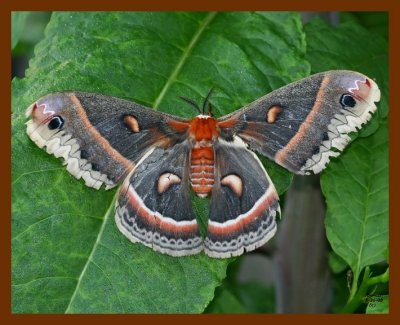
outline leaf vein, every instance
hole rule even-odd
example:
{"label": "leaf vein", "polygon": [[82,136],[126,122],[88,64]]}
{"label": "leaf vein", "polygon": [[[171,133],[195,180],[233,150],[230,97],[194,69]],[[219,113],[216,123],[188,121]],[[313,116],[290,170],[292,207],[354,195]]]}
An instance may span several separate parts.
{"label": "leaf vein", "polygon": [[114,209],[114,205],[118,192],[117,192],[114,197],[110,205],[103,218],[103,221],[100,230],[87,261],[84,266],[80,275],[78,279],[77,285],[72,295],[69,303],[64,313],[68,313],[75,298],[77,294],[84,275],[85,274],[89,264],[93,259],[94,252],[95,252],[100,242],[100,239],[104,231],[107,220],[109,215]]}
{"label": "leaf vein", "polygon": [[14,284],[13,282],[12,287],[15,287],[28,285],[37,281],[51,279],[68,279],[77,281],[79,279],[77,278],[65,276],[50,276],[48,277],[41,277],[30,280],[27,282]]}
{"label": "leaf vein", "polygon": [[29,172],[25,172],[19,175],[12,183],[12,185],[13,185],[19,181],[19,179],[23,177],[31,174],[38,173],[46,172],[58,170],[65,170],[65,167],[58,167],[56,168],[52,168],[40,170],[30,171]]}
{"label": "leaf vein", "polygon": [[115,293],[116,296],[120,305],[122,312],[125,312],[123,305],[118,293],[118,290],[116,290],[112,282],[107,274],[97,263],[92,260],[91,259],[91,263],[95,266],[102,272],[112,288]]}
{"label": "leaf vein", "polygon": [[[118,258],[122,263],[123,264],[130,270],[132,275],[139,281],[136,282],[141,283],[142,279],[136,275],[136,274],[130,265],[119,255],[113,251],[108,247],[101,243],[99,243],[99,245],[107,250],[112,254]],[[138,294],[143,294],[147,295],[148,299],[145,301],[150,302],[152,302],[154,309],[152,310],[157,310],[157,306],[158,307],[153,301],[145,290],[141,290]]]}
{"label": "leaf vein", "polygon": [[217,12],[210,12],[202,22],[199,28],[191,40],[188,46],[184,51],[174,70],[173,70],[171,74],[158,96],[155,100],[152,106],[156,110],[165,96],[166,93],[180,72],[182,68],[186,62],[192,50],[196,44],[198,40],[206,28],[216,16]]}
{"label": "leaf vein", "polygon": [[[28,225],[26,229],[19,233],[14,237],[12,239],[13,241],[18,239],[21,236],[27,232],[32,228],[45,221],[54,217],[60,217],[69,215],[73,215],[75,214],[67,213],[61,213],[63,214],[58,214],[50,215],[37,221],[33,223]],[[100,218],[89,215],[77,215],[79,216],[91,218],[99,220]]]}

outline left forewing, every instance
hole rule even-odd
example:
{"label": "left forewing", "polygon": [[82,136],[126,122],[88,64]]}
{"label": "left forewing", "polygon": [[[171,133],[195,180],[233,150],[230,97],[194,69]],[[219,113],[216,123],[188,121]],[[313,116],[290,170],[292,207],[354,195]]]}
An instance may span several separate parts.
{"label": "left forewing", "polygon": [[[155,146],[166,148],[172,146],[183,139],[187,124],[178,118],[152,110],[136,103],[125,100],[93,93],[71,92],[59,92],[47,95],[38,100],[28,108],[26,115],[31,118],[27,123],[27,132],[30,138],[41,148],[45,148],[48,153],[64,158],[64,163],[70,173],[78,179],[83,178],[87,186],[98,188],[104,183],[108,189],[120,183],[129,173],[148,150]],[[170,125],[179,125],[180,129],[172,129]]]}

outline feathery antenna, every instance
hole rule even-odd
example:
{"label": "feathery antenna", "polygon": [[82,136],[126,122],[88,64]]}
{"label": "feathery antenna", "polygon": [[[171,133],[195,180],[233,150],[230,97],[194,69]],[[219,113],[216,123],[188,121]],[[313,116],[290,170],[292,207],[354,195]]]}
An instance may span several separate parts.
{"label": "feathery antenna", "polygon": [[197,103],[190,99],[185,97],[180,96],[181,99],[188,103],[196,109],[199,113],[200,114],[202,114],[201,110]]}
{"label": "feathery antenna", "polygon": [[204,115],[206,107],[208,107],[208,115],[211,116],[212,116],[211,108],[211,104],[209,103],[209,99],[214,89],[215,88],[211,87],[205,99],[203,104],[202,111],[203,115]]}
{"label": "feathery antenna", "polygon": [[206,108],[208,108],[208,115],[211,116],[212,116],[211,104],[210,105],[209,99],[214,89],[213,86],[209,91],[203,103],[202,110],[195,101],[191,99],[181,96],[179,97],[183,100],[195,108],[199,113],[199,114],[204,115],[205,113]]}

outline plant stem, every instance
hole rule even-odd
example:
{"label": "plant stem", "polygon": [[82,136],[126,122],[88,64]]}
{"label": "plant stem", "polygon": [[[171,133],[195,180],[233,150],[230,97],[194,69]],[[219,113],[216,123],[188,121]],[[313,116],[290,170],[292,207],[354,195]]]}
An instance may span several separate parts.
{"label": "plant stem", "polygon": [[358,287],[358,274],[353,276],[352,284],[349,297],[347,303],[348,304],[354,297],[357,291]]}
{"label": "plant stem", "polygon": [[385,272],[382,274],[381,275],[369,278],[368,283],[369,286],[380,283],[385,283],[389,281],[389,268],[387,268]]}
{"label": "plant stem", "polygon": [[389,267],[383,274],[374,277],[370,277],[371,273],[370,272],[370,268],[366,266],[364,273],[362,281],[357,291],[357,281],[358,283],[356,276],[353,280],[352,286],[349,299],[347,303],[339,313],[351,313],[355,311],[363,302],[364,297],[367,295],[368,289],[370,286],[380,283],[384,283],[389,281]]}
{"label": "plant stem", "polygon": [[364,273],[362,281],[360,286],[357,292],[357,278],[355,277],[353,281],[350,297],[351,297],[348,302],[343,308],[340,312],[341,313],[351,313],[355,311],[361,303],[367,292],[368,286],[368,280],[370,275],[370,271],[369,267],[366,267]]}

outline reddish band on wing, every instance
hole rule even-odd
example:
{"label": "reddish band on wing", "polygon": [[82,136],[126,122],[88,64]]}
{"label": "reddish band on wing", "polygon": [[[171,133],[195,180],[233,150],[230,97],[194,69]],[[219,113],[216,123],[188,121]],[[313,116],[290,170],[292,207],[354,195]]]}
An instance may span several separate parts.
{"label": "reddish band on wing", "polygon": [[216,235],[230,234],[234,232],[238,231],[242,228],[250,224],[264,213],[271,205],[274,201],[278,200],[278,196],[274,189],[270,187],[258,201],[254,205],[249,211],[239,216],[235,219],[227,221],[223,223],[219,223],[211,221],[209,221],[208,227],[208,231]]}
{"label": "reddish band on wing", "polygon": [[235,126],[237,124],[238,120],[238,116],[233,116],[230,118],[222,121],[218,121],[217,126],[220,128],[231,128]]}
{"label": "reddish band on wing", "polygon": [[275,154],[275,161],[285,166],[286,160],[287,155],[291,153],[293,150],[297,150],[297,145],[301,140],[307,133],[312,126],[315,119],[316,119],[321,107],[323,103],[323,99],[325,95],[325,90],[331,79],[330,75],[328,73],[323,79],[321,83],[319,91],[318,91],[314,105],[305,120],[301,125],[298,131],[284,147]]}
{"label": "reddish band on wing", "polygon": [[76,110],[89,135],[97,142],[108,155],[110,157],[117,163],[123,166],[126,170],[130,171],[135,167],[134,163],[122,156],[118,151],[113,148],[110,144],[97,130],[91,123],[87,115],[78,98],[74,94],[70,94],[70,100],[75,106],[77,110]]}
{"label": "reddish band on wing", "polygon": [[132,186],[128,186],[124,185],[122,188],[121,193],[125,192],[125,194],[128,198],[129,204],[137,214],[137,216],[143,219],[148,224],[154,227],[165,230],[166,232],[173,233],[185,232],[186,233],[196,232],[198,230],[198,226],[196,220],[186,221],[177,221],[169,217],[166,217],[155,211],[150,210],[144,203]]}

